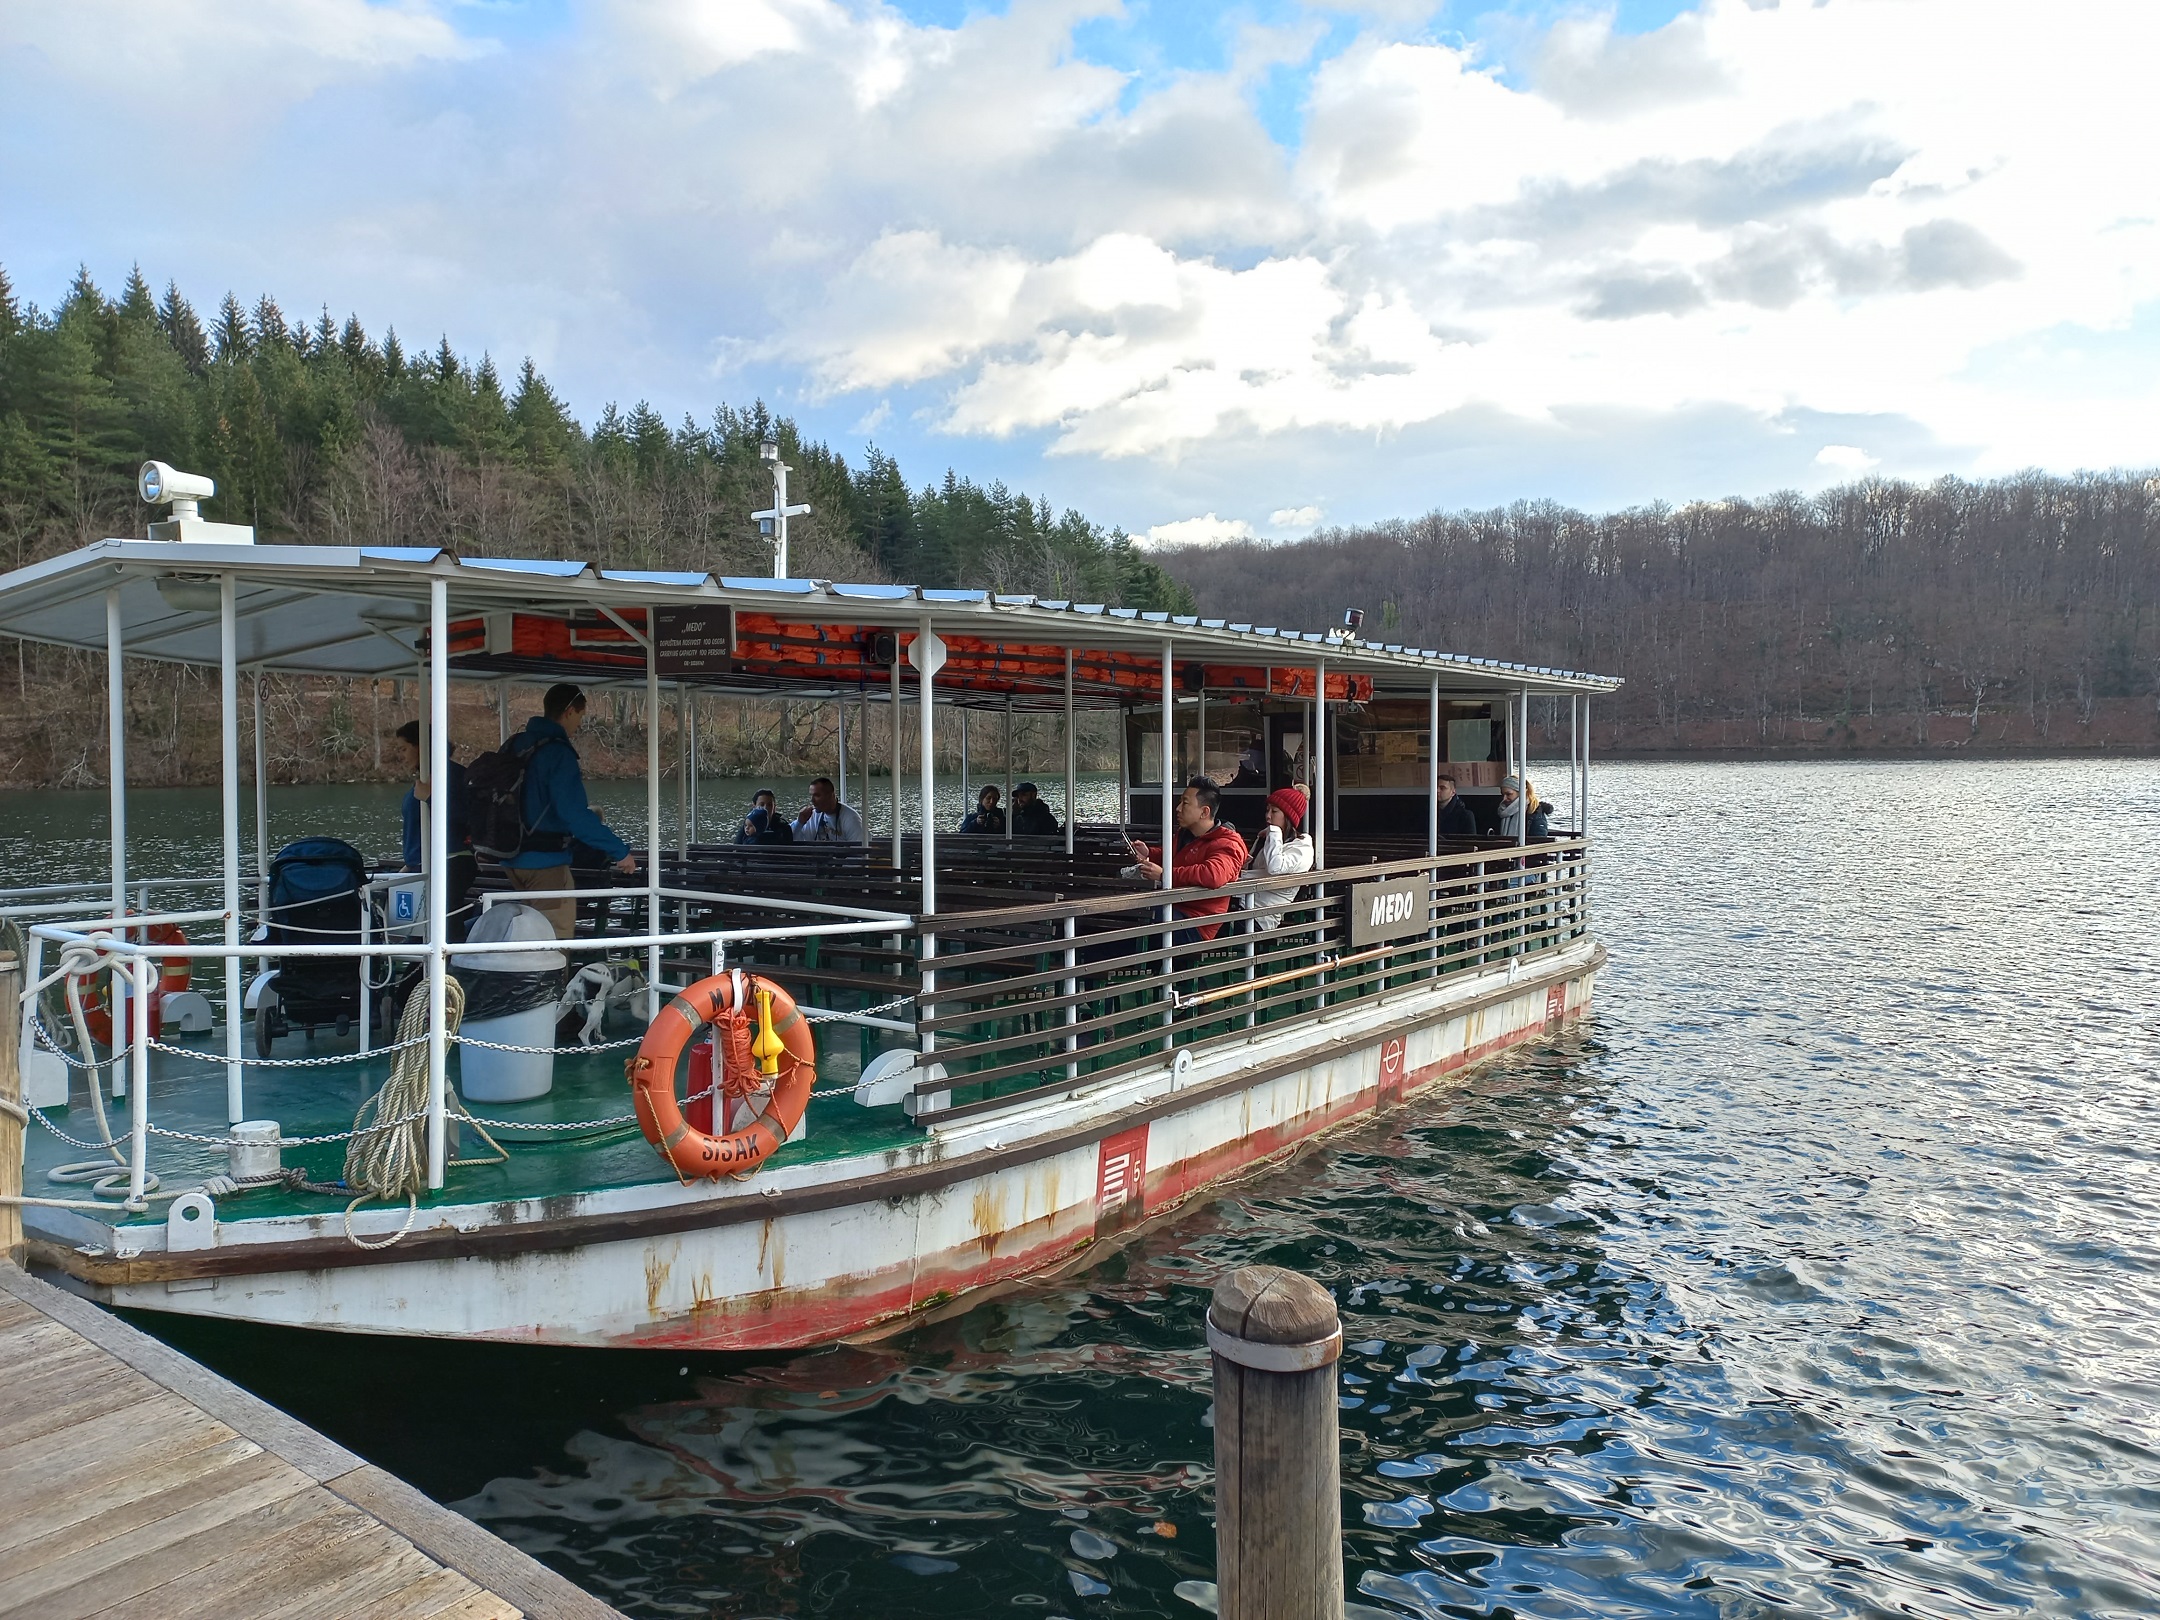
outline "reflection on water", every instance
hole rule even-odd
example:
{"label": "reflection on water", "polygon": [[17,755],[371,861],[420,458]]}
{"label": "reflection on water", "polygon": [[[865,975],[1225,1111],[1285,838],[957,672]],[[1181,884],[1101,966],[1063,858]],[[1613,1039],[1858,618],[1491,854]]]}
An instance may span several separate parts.
{"label": "reflection on water", "polygon": [[2124,1615],[2160,1611],[2160,1191],[2153,1128],[2160,1049],[2150,892],[2160,861],[2160,772],[2143,763],[1614,766],[1600,770],[1600,931],[1614,953],[1591,1023],[1202,1205],[1082,1274],[1007,1297],[889,1344],[758,1360],[391,1347],[191,1330],[182,1339],[637,1615],[940,1617],[1016,1607],[1050,1614],[1196,1616],[1213,1580],[1204,1301],[1221,1269],[1256,1260],[1303,1268],[1337,1291],[1351,1344],[1341,1371],[1347,1561],[1359,1603],[1393,1615]]}

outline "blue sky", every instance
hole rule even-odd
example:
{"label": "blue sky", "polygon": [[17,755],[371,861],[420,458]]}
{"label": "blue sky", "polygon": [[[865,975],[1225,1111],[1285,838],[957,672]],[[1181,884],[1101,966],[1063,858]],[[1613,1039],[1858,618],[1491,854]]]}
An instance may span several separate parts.
{"label": "blue sky", "polygon": [[140,0],[0,1],[0,259],[24,297],[52,302],[81,261],[111,285],[135,262],[211,306],[229,289],[491,354],[506,371],[529,352],[583,417],[644,397],[674,417],[761,396],[852,456],[874,439],[921,482],[954,465],[1172,542],[1546,497],[1594,507],[1818,487],[1868,471],[1914,477],[2152,463],[2160,410],[2160,118],[2140,67],[2160,52],[2160,9],[2071,0],[2041,12],[1996,0],[1625,0],[1624,4],[1091,0],[162,0],[151,28]]}

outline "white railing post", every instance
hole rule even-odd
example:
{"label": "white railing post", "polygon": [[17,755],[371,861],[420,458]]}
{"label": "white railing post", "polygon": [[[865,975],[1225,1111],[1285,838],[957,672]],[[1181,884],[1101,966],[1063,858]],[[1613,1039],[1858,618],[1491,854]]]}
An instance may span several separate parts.
{"label": "white railing post", "polygon": [[112,916],[118,921],[127,911],[126,756],[126,728],[122,609],[120,589],[116,586],[107,589],[105,600],[107,644],[111,890]]}
{"label": "white railing post", "polygon": [[1065,754],[1064,815],[1065,850],[1068,855],[1074,853],[1076,846],[1076,751],[1074,673],[1074,652],[1069,646],[1065,651],[1064,666],[1064,732]]}
{"label": "white railing post", "polygon": [[257,854],[258,913],[267,910],[269,869],[267,787],[266,732],[263,692],[264,674],[259,666],[253,673],[252,689],[253,705],[253,756],[255,812],[255,838]]}
{"label": "white railing post", "polygon": [[119,1039],[120,1019],[132,1014],[130,1062],[130,1203],[140,1203],[147,1191],[147,1152],[149,1121],[149,1006],[156,982],[155,965],[147,955],[135,955],[130,962],[132,982],[131,1006],[116,997],[113,1011],[116,1046]]}
{"label": "white railing post", "polygon": [[[649,932],[657,939],[663,932],[660,889],[662,848],[660,792],[662,764],[660,733],[662,714],[661,689],[657,665],[657,638],[656,615],[647,610],[645,646],[646,655],[647,803],[647,913]],[[655,943],[648,952],[647,1018],[657,1017],[661,1007],[663,948]]]}
{"label": "white railing post", "polygon": [[245,1118],[241,1036],[245,973],[239,950],[241,939],[240,858],[238,762],[236,581],[231,573],[220,575],[220,710],[222,859],[225,954],[222,959],[225,980],[227,1112],[229,1124]]}
{"label": "white railing post", "polygon": [[[933,918],[937,913],[934,718],[934,679],[944,653],[929,616],[925,615],[920,622],[912,650],[918,673],[920,799],[921,807],[922,915]],[[923,1006],[932,1006],[935,989],[936,935],[927,929],[919,931],[919,968]],[[936,1048],[936,1032],[926,1027],[920,1032],[920,1049],[927,1060]]]}
{"label": "white railing post", "polygon": [[446,1000],[448,905],[448,761],[449,757],[447,581],[439,574],[430,579],[429,677],[427,699],[427,769],[432,813],[424,817],[426,847],[423,866],[428,907],[428,951],[427,962],[429,1091],[427,1129],[428,1185],[431,1190],[444,1186],[447,1153],[446,1082],[447,1041]]}
{"label": "white railing post", "polygon": [[[1159,889],[1169,892],[1174,886],[1173,870],[1175,830],[1174,809],[1177,794],[1173,786],[1174,766],[1174,713],[1175,691],[1174,643],[1165,637],[1161,649],[1162,678],[1160,794],[1161,830],[1158,851],[1160,858]],[[1162,1020],[1167,1032],[1173,1018],[1175,909],[1166,905],[1161,908],[1164,927],[1162,967],[1164,1008]]]}

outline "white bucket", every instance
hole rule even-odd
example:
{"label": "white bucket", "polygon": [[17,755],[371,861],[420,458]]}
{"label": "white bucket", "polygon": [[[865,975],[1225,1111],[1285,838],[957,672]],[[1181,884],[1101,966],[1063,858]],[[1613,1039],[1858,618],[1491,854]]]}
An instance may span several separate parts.
{"label": "white bucket", "polygon": [[547,1094],[552,1088],[556,1007],[552,1002],[517,1014],[465,1023],[459,1032],[464,1037],[515,1046],[544,1048],[536,1052],[504,1052],[470,1044],[460,1046],[460,1089],[467,1100],[493,1102],[526,1100]]}

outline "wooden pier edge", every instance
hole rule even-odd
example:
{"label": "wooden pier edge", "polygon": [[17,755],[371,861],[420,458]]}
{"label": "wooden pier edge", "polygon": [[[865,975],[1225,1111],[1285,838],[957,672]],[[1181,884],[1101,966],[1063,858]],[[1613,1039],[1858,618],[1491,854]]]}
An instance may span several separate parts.
{"label": "wooden pier edge", "polygon": [[[624,1620],[619,1611],[495,1535],[234,1384],[90,1302],[28,1275],[14,1265],[0,1260],[0,1297],[12,1298],[133,1370],[161,1389],[271,1455],[439,1565],[532,1620]],[[32,1503],[8,1503],[9,1515],[21,1514]],[[5,1476],[0,1474],[0,1503],[10,1496]]]}

